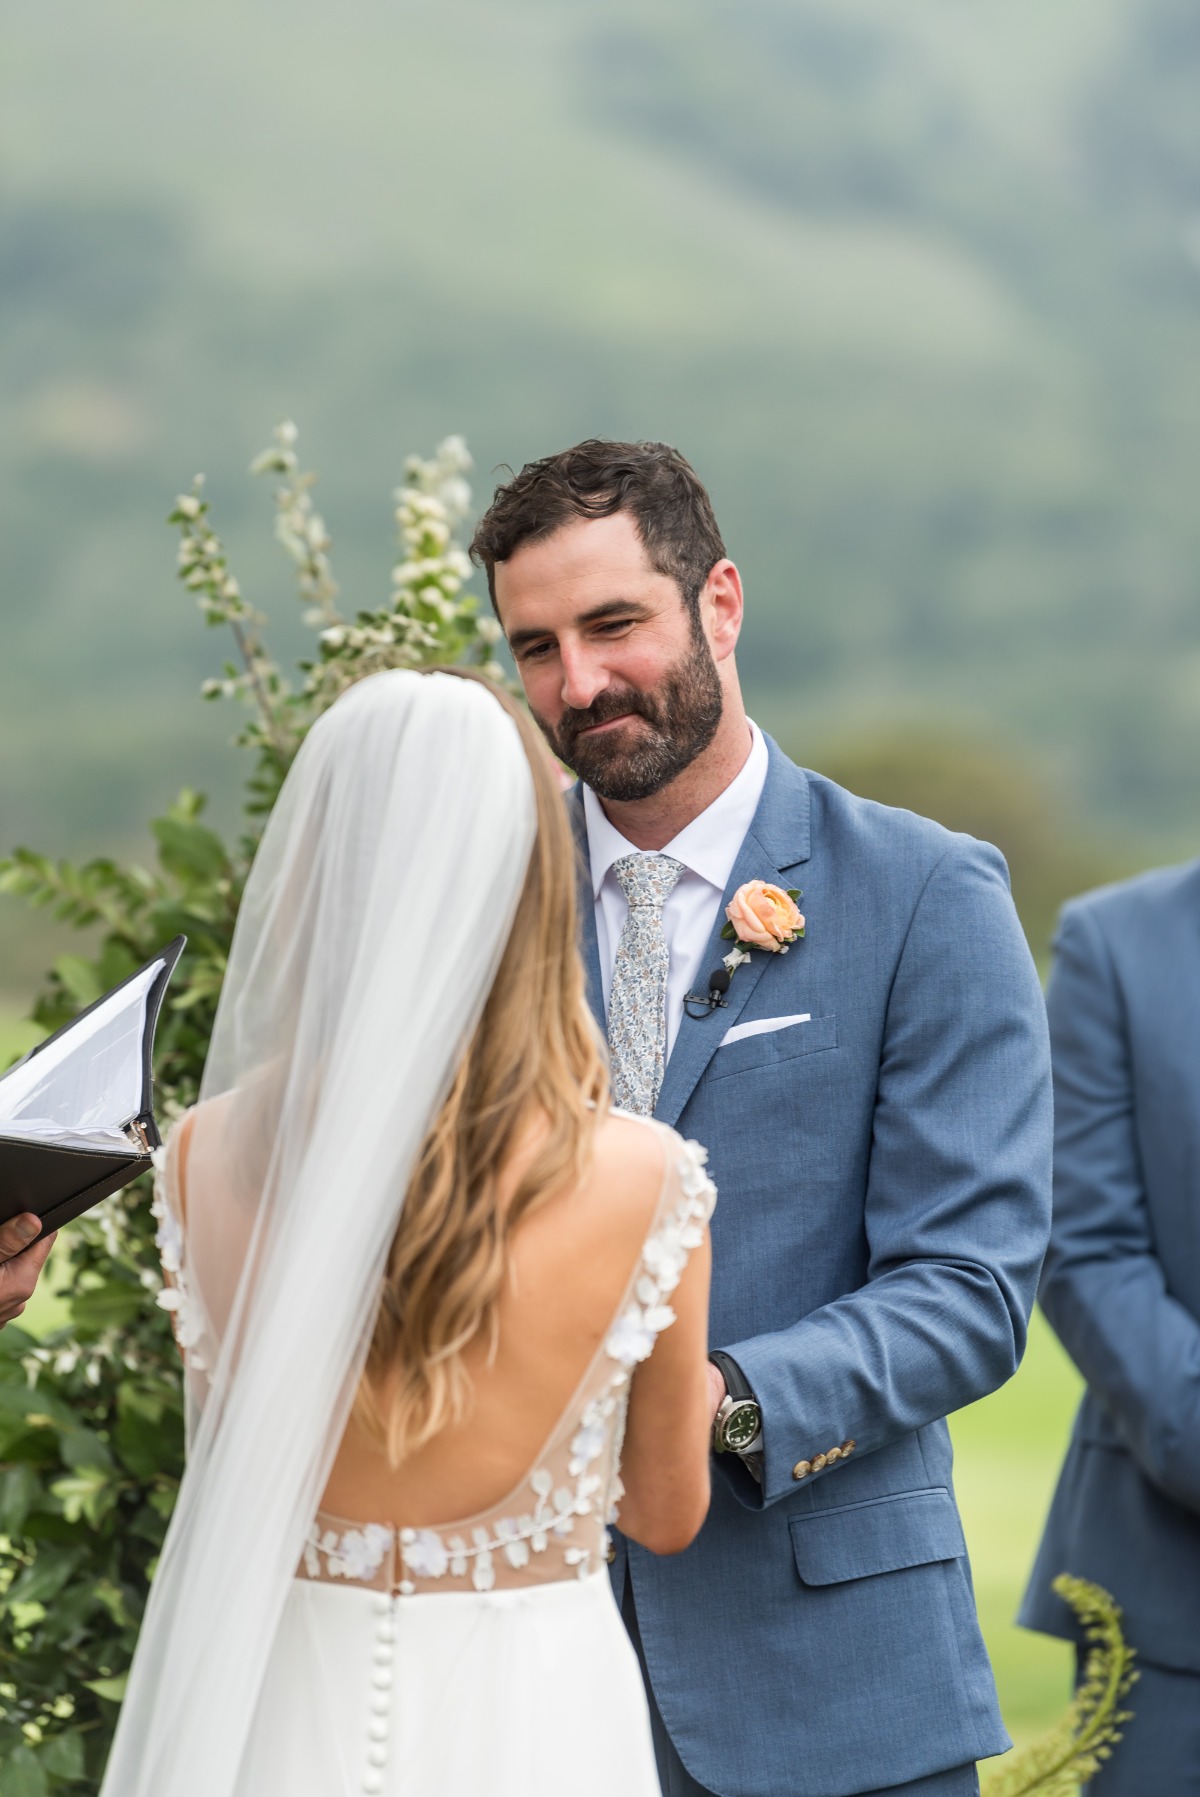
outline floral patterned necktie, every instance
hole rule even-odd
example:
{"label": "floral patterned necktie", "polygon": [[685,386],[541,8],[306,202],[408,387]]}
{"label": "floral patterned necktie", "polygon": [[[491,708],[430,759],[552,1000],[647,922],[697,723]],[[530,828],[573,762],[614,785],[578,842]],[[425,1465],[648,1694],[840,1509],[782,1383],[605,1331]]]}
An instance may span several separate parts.
{"label": "floral patterned necktie", "polygon": [[614,862],[611,870],[627,898],[629,910],[620,935],[611,986],[608,1023],[613,1103],[621,1109],[643,1116],[652,1116],[663,1078],[666,1058],[666,990],[670,956],[662,922],[663,905],[686,868],[667,854],[630,854]]}

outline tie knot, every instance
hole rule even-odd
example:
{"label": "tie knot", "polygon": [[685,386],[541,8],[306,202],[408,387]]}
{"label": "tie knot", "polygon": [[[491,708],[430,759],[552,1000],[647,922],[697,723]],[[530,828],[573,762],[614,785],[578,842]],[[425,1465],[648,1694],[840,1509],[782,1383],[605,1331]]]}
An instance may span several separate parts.
{"label": "tie knot", "polygon": [[631,910],[646,907],[660,911],[685,869],[683,864],[672,857],[659,853],[626,855],[612,864],[612,871],[625,895]]}

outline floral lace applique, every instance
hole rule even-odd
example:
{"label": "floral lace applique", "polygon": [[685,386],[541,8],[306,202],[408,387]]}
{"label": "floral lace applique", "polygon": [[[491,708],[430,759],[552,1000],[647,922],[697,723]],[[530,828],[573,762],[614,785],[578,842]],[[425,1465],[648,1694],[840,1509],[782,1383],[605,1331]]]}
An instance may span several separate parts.
{"label": "floral lace applique", "polygon": [[368,1524],[339,1533],[332,1529],[323,1529],[314,1521],[304,1548],[304,1566],[312,1579],[322,1578],[322,1573],[331,1578],[343,1578],[366,1583],[372,1582],[387,1563],[394,1545],[394,1531],[382,1525]]}
{"label": "floral lace applique", "polygon": [[206,1351],[207,1324],[202,1306],[190,1289],[184,1265],[184,1241],[183,1228],[167,1197],[167,1149],[160,1147],[153,1152],[154,1186],[151,1211],[157,1222],[156,1243],[167,1282],[157,1294],[156,1304],[171,1315],[176,1340],[188,1363],[189,1370],[209,1372]]}

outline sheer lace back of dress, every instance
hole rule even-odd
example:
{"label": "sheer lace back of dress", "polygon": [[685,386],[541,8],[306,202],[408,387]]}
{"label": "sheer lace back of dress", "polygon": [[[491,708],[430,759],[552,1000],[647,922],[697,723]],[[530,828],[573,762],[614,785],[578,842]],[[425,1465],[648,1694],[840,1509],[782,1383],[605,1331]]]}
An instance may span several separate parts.
{"label": "sheer lace back of dress", "polygon": [[[615,1521],[621,1490],[619,1464],[630,1385],[635,1366],[650,1355],[658,1335],[675,1319],[669,1301],[693,1248],[700,1243],[715,1202],[715,1190],[705,1170],[705,1150],[655,1122],[665,1141],[663,1189],[641,1255],[602,1343],[534,1465],[504,1500],[468,1518],[431,1527],[396,1529],[384,1520],[363,1524],[318,1512],[305,1547],[298,1576],[408,1595],[422,1592],[508,1588],[587,1576],[605,1563],[608,1524]],[[190,1377],[206,1375],[207,1323],[188,1286],[186,1235],[179,1218],[177,1129],[164,1157],[156,1197],[160,1248],[169,1283],[160,1300],[172,1313]]]}

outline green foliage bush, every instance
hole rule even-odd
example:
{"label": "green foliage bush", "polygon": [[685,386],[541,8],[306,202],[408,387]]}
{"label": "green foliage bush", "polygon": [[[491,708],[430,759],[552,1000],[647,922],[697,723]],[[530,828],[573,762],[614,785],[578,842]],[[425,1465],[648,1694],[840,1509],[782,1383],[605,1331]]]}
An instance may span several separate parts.
{"label": "green foliage bush", "polygon": [[[140,1180],[68,1227],[51,1263],[67,1260],[66,1323],[40,1341],[13,1324],[0,1333],[0,1788],[6,1797],[49,1797],[53,1792],[96,1788],[106,1758],[145,1600],[182,1475],[184,1440],[180,1371],[167,1313],[153,1302],[161,1283],[147,1180]],[[314,655],[289,684],[263,641],[263,618],[248,605],[229,569],[199,480],[170,515],[180,532],[179,573],[210,624],[231,630],[239,657],[204,687],[206,697],[241,696],[252,709],[238,740],[250,754],[241,835],[229,844],[203,822],[203,797],[187,790],[151,825],[156,861],[151,870],[98,858],[79,868],[20,849],[0,863],[0,890],[23,896],[66,924],[101,932],[98,953],[60,955],[32,1014],[46,1031],[57,1028],[181,931],[189,940],[161,1017],[156,1044],[156,1111],[166,1125],[196,1096],[243,885],[265,817],[307,728],[348,683],[378,669],[470,660],[503,679],[492,657],[499,630],[464,587],[471,567],[456,535],[470,507],[465,445],[451,437],[429,461],[411,457],[395,501],[401,548],[387,603],[348,620],[339,613],[324,523],[313,507],[313,476],[298,472],[294,427],[284,424],[252,470],[277,475],[276,535],[295,567],[306,620],[317,634]]]}

